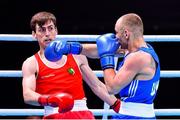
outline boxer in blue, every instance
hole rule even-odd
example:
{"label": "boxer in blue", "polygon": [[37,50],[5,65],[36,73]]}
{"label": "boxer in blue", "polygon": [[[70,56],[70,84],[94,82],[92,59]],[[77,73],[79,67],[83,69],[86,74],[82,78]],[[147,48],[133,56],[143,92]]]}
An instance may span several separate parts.
{"label": "boxer in blue", "polygon": [[[119,111],[117,115],[112,116],[112,119],[155,119],[155,115],[154,110],[153,101],[156,95],[159,83],[160,77],[160,65],[158,57],[152,46],[145,42],[143,36],[143,23],[140,17],[137,14],[131,13],[121,16],[117,21],[115,25],[115,29],[116,35],[110,34],[106,34],[101,36],[97,38],[97,45],[99,56],[100,56],[101,66],[103,70],[105,83],[109,93],[114,94],[119,94],[121,99],[121,103]],[[115,53],[119,47],[126,50],[127,52],[122,62],[118,66],[117,72],[115,72],[114,67],[114,61],[113,61]]]}

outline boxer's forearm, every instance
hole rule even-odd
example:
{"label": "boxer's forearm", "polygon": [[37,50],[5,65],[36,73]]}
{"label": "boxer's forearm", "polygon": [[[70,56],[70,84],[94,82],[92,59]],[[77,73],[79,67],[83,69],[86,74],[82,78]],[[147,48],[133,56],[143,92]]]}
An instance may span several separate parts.
{"label": "boxer's forearm", "polygon": [[81,54],[82,54],[90,58],[99,58],[97,49],[97,45],[95,44],[82,44],[83,48]]}

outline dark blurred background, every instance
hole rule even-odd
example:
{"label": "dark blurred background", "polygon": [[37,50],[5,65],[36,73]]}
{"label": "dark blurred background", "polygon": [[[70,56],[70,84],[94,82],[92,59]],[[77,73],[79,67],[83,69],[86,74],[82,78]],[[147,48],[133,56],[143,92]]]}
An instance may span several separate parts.
{"label": "dark blurred background", "polygon": [[[57,18],[59,34],[88,34],[92,35],[97,34],[102,34],[110,32],[114,32],[114,25],[116,21],[121,15],[132,12],[140,15],[144,23],[144,35],[180,35],[180,6],[179,8],[180,0],[171,0],[167,1],[161,0],[153,0],[149,1],[143,0],[124,1],[118,0],[13,0],[0,0],[0,34],[31,34],[30,25],[29,25],[31,17],[36,13],[40,11],[48,11],[53,13]],[[1,40],[0,45],[1,57],[0,62],[0,66],[1,70],[21,70],[21,67],[24,60],[38,51],[38,46],[37,42],[2,42]],[[1,82],[0,89],[0,108],[38,108],[24,104],[22,96],[22,78],[0,78]],[[157,96],[154,103],[156,109],[167,108],[180,108],[180,93],[179,95],[180,87],[179,89],[180,82],[179,78],[162,78],[160,84]],[[162,70],[180,70],[179,58],[180,42],[170,42],[159,43],[150,43],[155,49],[159,55]],[[89,108],[95,109],[99,108],[103,109],[103,102],[93,94],[87,85],[85,84],[86,93],[88,100],[88,104]],[[88,59],[91,67],[95,70],[100,70],[99,60]],[[180,118],[180,117],[157,117],[160,118]]]}

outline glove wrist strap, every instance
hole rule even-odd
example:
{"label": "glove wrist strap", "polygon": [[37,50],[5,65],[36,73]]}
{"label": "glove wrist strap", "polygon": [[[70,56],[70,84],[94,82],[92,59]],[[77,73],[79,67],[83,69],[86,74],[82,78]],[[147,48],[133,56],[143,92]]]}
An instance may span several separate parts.
{"label": "glove wrist strap", "polygon": [[109,107],[112,109],[114,109],[117,105],[119,101],[118,99],[117,99],[114,104]]}
{"label": "glove wrist strap", "polygon": [[68,51],[69,52],[65,54],[67,54],[71,53],[72,54],[80,54],[82,50],[82,45],[80,43],[76,42],[69,42],[67,46]]}
{"label": "glove wrist strap", "polygon": [[49,96],[47,95],[43,95],[38,98],[38,103],[42,106],[47,106],[48,104],[48,100]]}
{"label": "glove wrist strap", "polygon": [[110,55],[106,56],[102,56],[100,59],[102,70],[108,69],[109,68],[113,68],[114,70],[114,56]]}
{"label": "glove wrist strap", "polygon": [[120,99],[117,99],[113,105],[109,107],[112,109],[117,113],[119,113],[121,103]]}

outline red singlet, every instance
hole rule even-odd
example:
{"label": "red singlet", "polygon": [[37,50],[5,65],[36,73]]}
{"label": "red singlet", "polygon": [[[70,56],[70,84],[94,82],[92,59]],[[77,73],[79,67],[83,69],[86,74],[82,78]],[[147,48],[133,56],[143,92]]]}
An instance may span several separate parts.
{"label": "red singlet", "polygon": [[67,60],[64,66],[61,67],[56,69],[55,68],[51,68],[45,65],[41,59],[38,53],[37,54],[36,52],[35,57],[38,63],[39,68],[39,72],[37,77],[36,86],[36,92],[37,92],[41,94],[52,94],[61,92],[65,92],[71,94],[74,98],[76,100],[84,98],[85,96],[83,88],[83,85],[82,76],[79,70],[79,68],[76,62],[71,54],[67,55]]}

